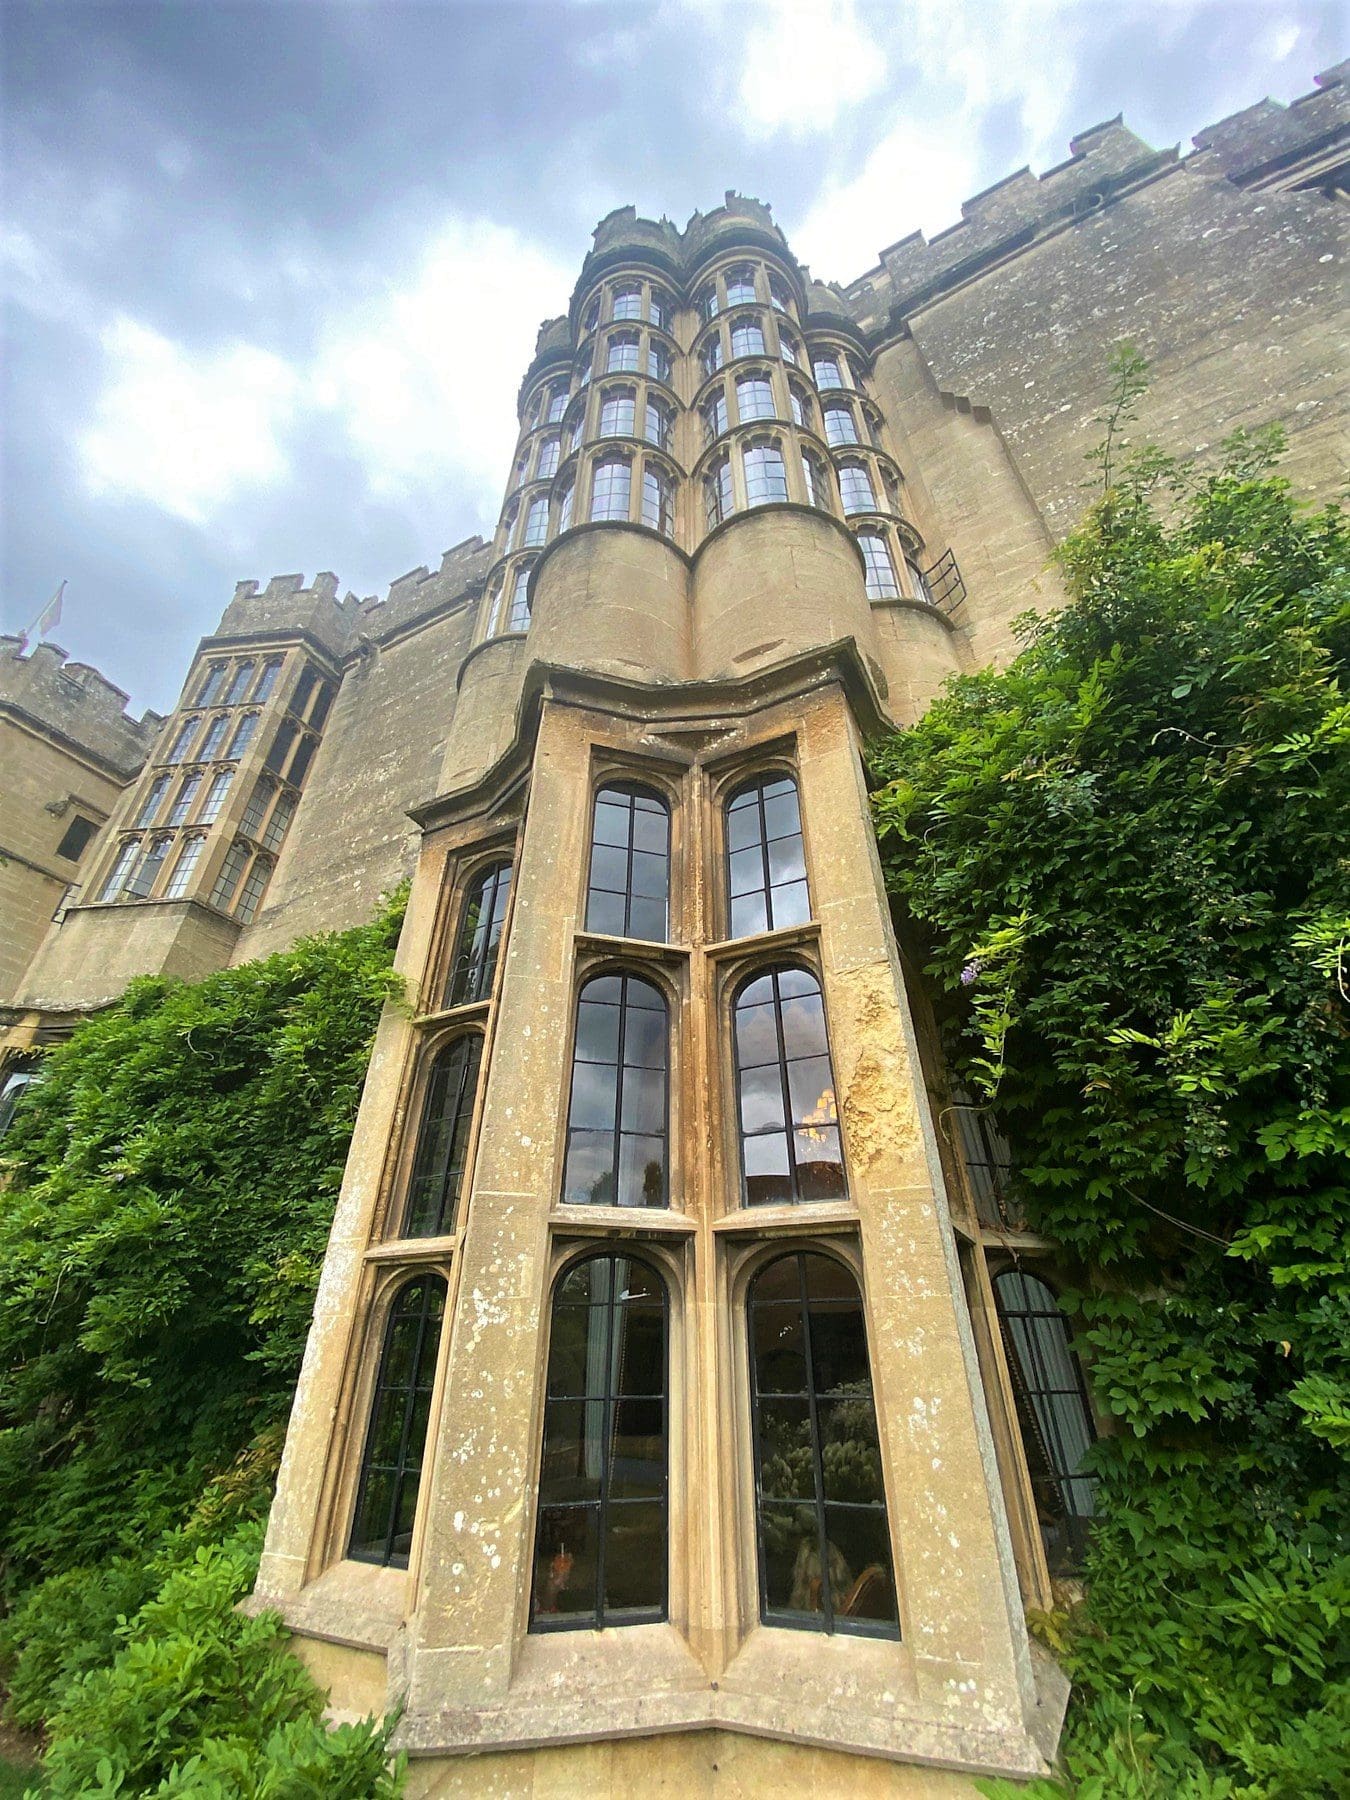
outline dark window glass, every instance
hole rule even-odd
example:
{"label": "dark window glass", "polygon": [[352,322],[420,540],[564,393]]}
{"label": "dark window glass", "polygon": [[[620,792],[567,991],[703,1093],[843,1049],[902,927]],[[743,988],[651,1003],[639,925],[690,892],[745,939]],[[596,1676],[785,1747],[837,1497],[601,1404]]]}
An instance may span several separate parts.
{"label": "dark window glass", "polygon": [[282,665],[282,659],[276,658],[265,661],[252,697],[255,702],[260,702],[268,698],[273,690]]}
{"label": "dark window glass", "polygon": [[664,1618],[667,1590],[667,1293],[661,1278],[643,1262],[624,1256],[601,1254],[574,1265],[556,1283],[552,1305],[530,1629],[601,1628]]}
{"label": "dark window glass", "polygon": [[279,774],[283,767],[298,734],[295,726],[288,721],[283,721],[274,739],[264,763],[265,769]]}
{"label": "dark window glass", "polygon": [[745,1202],[750,1205],[843,1199],[846,1189],[835,1090],[820,986],[813,973],[787,966],[754,977],[739,991],[734,1006],[734,1039]]}
{"label": "dark window glass", "polygon": [[225,681],[228,666],[222,662],[209,664],[206,675],[192,704],[199,706],[207,706],[215,701]]}
{"label": "dark window glass", "polygon": [[299,718],[303,718],[310,698],[319,679],[317,674],[312,668],[306,668],[300,675],[289,709],[293,713]]}
{"label": "dark window glass", "polygon": [[332,705],[334,690],[332,683],[325,682],[321,684],[311,711],[309,723],[313,729],[320,729],[325,722]]}
{"label": "dark window glass", "polygon": [[667,1170],[668,1011],[662,993],[650,983],[634,975],[614,974],[593,978],[581,991],[578,1001],[563,1199],[568,1203],[643,1207],[668,1205]]}
{"label": "dark window glass", "polygon": [[993,1287],[1048,1565],[1053,1575],[1066,1575],[1080,1569],[1094,1511],[1096,1478],[1084,1470],[1084,1461],[1097,1436],[1078,1359],[1073,1350],[1069,1326],[1052,1290],[1040,1278],[1020,1270],[1007,1270],[994,1277]]}
{"label": "dark window glass", "polygon": [[364,1453],[348,1555],[354,1559],[401,1567],[408,1564],[445,1298],[445,1284],[439,1277],[427,1276],[407,1283],[396,1295],[388,1317]]}
{"label": "dark window glass", "polygon": [[483,1040],[476,1033],[455,1040],[435,1056],[427,1084],[403,1230],[407,1237],[439,1235],[453,1228],[465,1169]]}
{"label": "dark window glass", "polygon": [[503,861],[491,865],[479,873],[470,887],[461,920],[445,1000],[446,1007],[476,1002],[488,998],[492,988],[511,882],[511,864]]}
{"label": "dark window glass", "polygon": [[797,786],[790,776],[780,776],[754,782],[734,792],[728,804],[726,816],[730,937],[735,938],[807,922],[810,914]]}
{"label": "dark window glass", "polygon": [[601,789],[596,798],[585,929],[598,933],[662,942],[666,940],[669,875],[669,813],[663,798],[640,787],[622,785]]}
{"label": "dark window glass", "polygon": [[224,704],[236,704],[242,700],[253,675],[255,664],[250,658],[236,665],[229,689],[224,700]]}
{"label": "dark window glass", "polygon": [[293,785],[298,787],[302,784],[317,748],[317,739],[304,735],[298,745],[286,779]]}
{"label": "dark window glass", "polygon": [[761,1611],[763,1622],[831,1632],[898,1637],[899,1627],[882,1470],[860,1293],[851,1273],[832,1259],[813,1252],[796,1252],[775,1260],[756,1278],[750,1292],[749,1325]]}
{"label": "dark window glass", "polygon": [[68,825],[57,848],[57,854],[65,859],[74,861],[78,860],[89,843],[96,834],[99,827],[92,821],[76,815]]}

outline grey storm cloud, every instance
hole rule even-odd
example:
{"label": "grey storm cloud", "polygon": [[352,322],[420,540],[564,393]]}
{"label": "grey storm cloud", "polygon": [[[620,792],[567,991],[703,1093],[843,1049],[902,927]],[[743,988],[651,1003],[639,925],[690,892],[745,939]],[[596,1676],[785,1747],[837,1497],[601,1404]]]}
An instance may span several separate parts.
{"label": "grey storm cloud", "polygon": [[1040,169],[1064,157],[1070,134],[1117,112],[1153,143],[1172,143],[1267,93],[1289,100],[1342,55],[1336,6],[1315,0],[1161,0],[1108,7],[1091,0],[746,0],[671,0],[666,4],[24,4],[3,8],[5,392],[0,606],[7,631],[29,624],[63,577],[69,583],[59,642],[149,704],[167,708],[197,637],[211,629],[238,579],[332,567],[345,585],[367,593],[475,531],[490,533],[513,439],[513,400],[539,318],[564,306],[596,219],[618,204],[682,220],[732,187],[768,200],[797,250],[823,278],[853,279],[896,237],[956,221],[961,200],[1026,162]]}

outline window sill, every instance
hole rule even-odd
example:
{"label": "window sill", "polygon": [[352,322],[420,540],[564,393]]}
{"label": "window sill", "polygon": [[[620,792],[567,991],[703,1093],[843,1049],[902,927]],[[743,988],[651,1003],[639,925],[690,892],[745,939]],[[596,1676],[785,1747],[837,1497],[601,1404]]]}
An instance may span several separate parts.
{"label": "window sill", "polygon": [[783,1205],[745,1206],[714,1221],[712,1229],[716,1235],[759,1236],[767,1234],[812,1235],[839,1229],[856,1230],[860,1222],[858,1211],[852,1204],[833,1201],[811,1202],[807,1201]]}
{"label": "window sill", "polygon": [[383,1241],[372,1245],[365,1253],[364,1261],[384,1263],[394,1262],[409,1263],[440,1261],[454,1254],[462,1244],[463,1232],[461,1228],[453,1233],[431,1237],[405,1238]]}
{"label": "window sill", "polygon": [[771,951],[817,946],[819,942],[820,930],[819,923],[813,920],[802,924],[715,942],[705,947],[705,953],[710,961],[725,962],[761,955]]}
{"label": "window sill", "polygon": [[691,1236],[697,1229],[696,1222],[687,1215],[656,1207],[619,1207],[600,1205],[573,1205],[559,1204],[549,1213],[549,1222],[557,1235],[591,1237],[597,1234]]}

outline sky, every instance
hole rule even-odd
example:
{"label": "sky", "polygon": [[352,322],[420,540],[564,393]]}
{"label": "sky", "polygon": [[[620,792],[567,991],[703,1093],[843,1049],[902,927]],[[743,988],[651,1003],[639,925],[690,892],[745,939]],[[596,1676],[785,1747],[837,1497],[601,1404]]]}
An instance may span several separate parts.
{"label": "sky", "polygon": [[732,189],[764,199],[816,278],[849,282],[877,263],[879,250],[918,228],[931,235],[958,221],[962,202],[1024,164],[1038,172],[1063,160],[1072,135],[1115,114],[1156,147],[1172,145],[1266,95],[1288,102],[1348,52],[1347,10],[1334,0],[577,0],[403,3],[399,0],[4,1],[0,6],[0,292],[5,356],[0,421],[0,630],[26,628],[65,579],[64,615],[53,640],[130,692],[135,710],[171,708],[196,641],[213,628],[239,580],[332,569],[344,590],[368,595],[474,533],[491,536],[515,441],[515,396],[541,320],[564,311],[596,221],[621,204],[682,224]]}

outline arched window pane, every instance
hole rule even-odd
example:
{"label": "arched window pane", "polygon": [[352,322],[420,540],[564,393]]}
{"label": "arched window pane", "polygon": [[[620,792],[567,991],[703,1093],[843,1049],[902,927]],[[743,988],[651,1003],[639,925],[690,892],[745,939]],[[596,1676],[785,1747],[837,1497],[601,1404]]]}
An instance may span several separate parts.
{"label": "arched window pane", "polygon": [[1097,1435],[1068,1323],[1052,1290],[1040,1278],[1020,1270],[1007,1270],[994,1277],[993,1288],[1047,1560],[1052,1575],[1069,1574],[1080,1568],[1095,1507],[1096,1477],[1084,1471],[1084,1460]]}
{"label": "arched window pane", "polygon": [[407,1283],[394,1298],[386,1327],[364,1452],[348,1555],[354,1559],[402,1568],[408,1564],[445,1300],[445,1284],[439,1277],[427,1276]]}
{"label": "arched window pane", "polygon": [[725,392],[719,391],[709,397],[702,410],[706,439],[710,443],[727,430],[728,422],[728,412]]}
{"label": "arched window pane", "polygon": [[447,1007],[478,1002],[488,997],[492,988],[512,876],[511,863],[502,860],[481,871],[470,886],[460,924],[445,1001]]}
{"label": "arched window pane", "polygon": [[876,498],[868,470],[860,463],[842,463],[839,468],[839,479],[845,514],[874,511],[876,507]]}
{"label": "arched window pane", "polygon": [[828,506],[828,492],[825,481],[823,468],[809,452],[803,452],[802,463],[805,485],[808,501],[811,505],[823,508]]}
{"label": "arched window pane", "polygon": [[771,383],[767,378],[755,376],[739,378],[736,383],[739,422],[744,423],[758,419],[776,417],[776,412]]}
{"label": "arched window pane", "polygon": [[728,307],[754,304],[756,300],[754,269],[750,267],[739,267],[729,271],[726,276],[726,298]]}
{"label": "arched window pane", "polygon": [[642,523],[666,536],[672,535],[674,519],[672,482],[662,471],[649,465],[644,469],[642,495],[641,516]]}
{"label": "arched window pane", "polygon": [[730,937],[735,938],[808,922],[810,915],[798,794],[795,782],[788,776],[754,781],[735,791],[728,802],[726,819]]}
{"label": "arched window pane", "polygon": [[813,373],[817,387],[821,389],[842,388],[846,385],[842,372],[841,359],[831,356],[816,357],[813,363]]}
{"label": "arched window pane", "polygon": [[719,331],[710,337],[701,354],[701,364],[705,376],[712,375],[723,366],[723,347]]}
{"label": "arched window pane", "polygon": [[538,478],[548,478],[555,474],[559,465],[561,442],[560,436],[555,433],[544,439],[540,447],[536,474]]}
{"label": "arched window pane", "polygon": [[526,515],[521,540],[523,546],[537,546],[544,542],[547,534],[548,512],[548,501],[546,496],[538,495],[530,502]]}
{"label": "arched window pane", "polygon": [[833,1632],[897,1637],[899,1627],[882,1468],[860,1292],[850,1272],[834,1260],[813,1252],[795,1252],[775,1260],[755,1279],[749,1296],[749,1326],[761,1607],[762,1621]]}
{"label": "arched window pane", "polygon": [[859,441],[854,418],[850,408],[839,406],[831,406],[824,409],[824,422],[827,441],[832,445],[854,444]]}
{"label": "arched window pane", "polygon": [[667,1382],[668,1296],[662,1279],[640,1259],[609,1254],[591,1257],[565,1271],[556,1284],[552,1300],[530,1624],[533,1630],[612,1627],[664,1619],[667,1593]]}
{"label": "arched window pane", "polygon": [[625,520],[629,519],[632,466],[627,459],[613,459],[596,465],[593,476],[591,520]]}
{"label": "arched window pane", "polygon": [[614,296],[612,315],[613,320],[638,320],[641,316],[641,289],[635,285],[618,289]]}
{"label": "arched window pane", "polygon": [[563,1198],[568,1204],[667,1206],[668,1012],[661,991],[640,977],[613,973],[589,981],[579,994]]}
{"label": "arched window pane", "polygon": [[596,797],[585,927],[587,931],[664,943],[667,933],[670,820],[667,806],[661,797],[641,788],[626,785],[603,788]]}
{"label": "arched window pane", "polygon": [[745,1199],[747,1204],[778,1204],[845,1198],[846,1190],[836,1099],[820,986],[807,970],[787,966],[753,978],[738,994],[734,1008],[734,1036]]}
{"label": "arched window pane", "polygon": [[746,505],[753,506],[787,500],[788,495],[785,466],[781,452],[773,445],[756,445],[745,451]]}
{"label": "arched window pane", "polygon": [[634,436],[636,395],[633,388],[609,390],[602,397],[599,429],[602,436]]}
{"label": "arched window pane", "polygon": [[765,351],[765,342],[763,332],[757,321],[752,319],[742,319],[734,322],[731,329],[731,354],[733,358],[752,355],[763,355]]}
{"label": "arched window pane", "polygon": [[639,365],[639,340],[637,334],[625,332],[612,337],[608,347],[606,369],[608,373],[623,372],[637,372]]}
{"label": "arched window pane", "polygon": [[436,1056],[428,1079],[402,1234],[408,1237],[440,1235],[453,1229],[465,1170],[483,1041],[476,1033],[456,1039]]}
{"label": "arched window pane", "polygon": [[864,555],[866,592],[870,598],[899,597],[899,587],[888,544],[880,534],[875,532],[858,532],[858,541]]}
{"label": "arched window pane", "polygon": [[668,353],[663,345],[654,341],[648,347],[647,369],[649,377],[665,383],[669,383],[671,372],[671,361]]}

